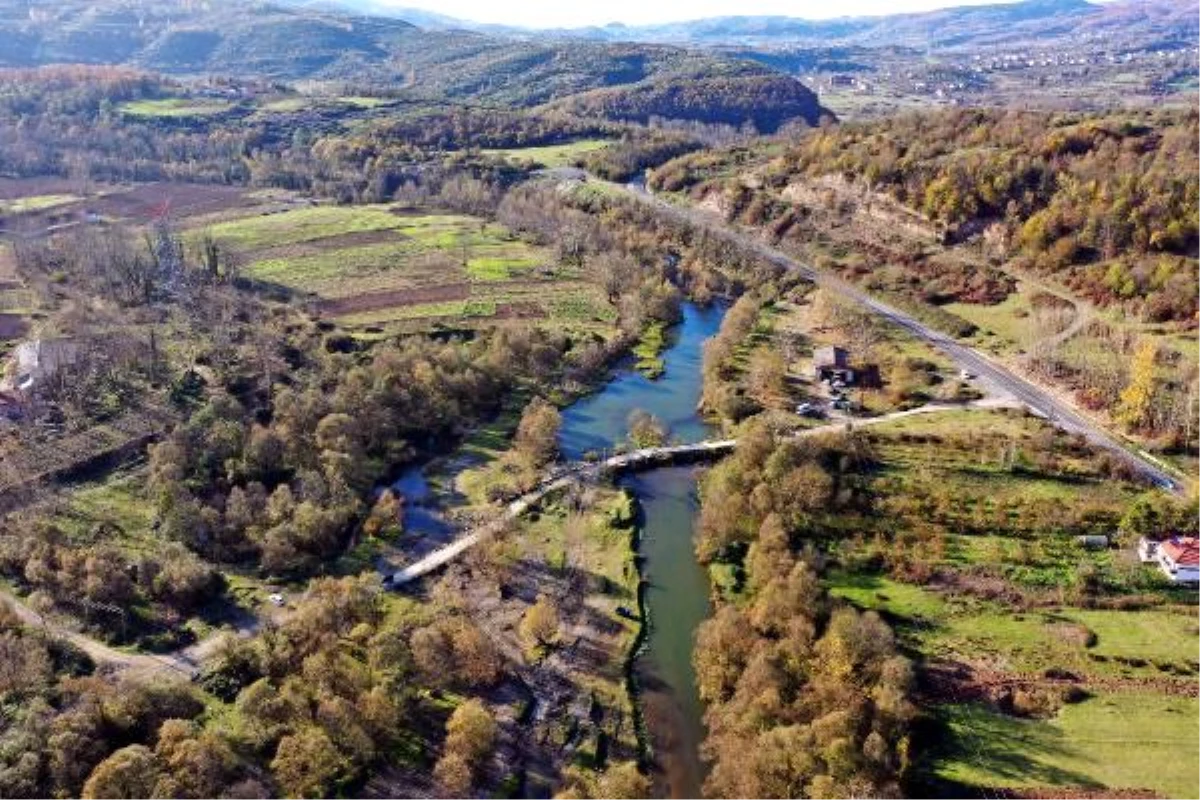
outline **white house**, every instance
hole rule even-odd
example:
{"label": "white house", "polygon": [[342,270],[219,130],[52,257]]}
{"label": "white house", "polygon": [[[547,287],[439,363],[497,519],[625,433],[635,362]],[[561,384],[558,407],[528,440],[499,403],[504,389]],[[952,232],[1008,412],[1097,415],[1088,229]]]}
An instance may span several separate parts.
{"label": "white house", "polygon": [[1194,537],[1174,537],[1160,543],[1158,547],[1158,563],[1169,579],[1178,583],[1200,583],[1200,542]]}
{"label": "white house", "polygon": [[0,386],[0,389],[15,389],[24,392],[32,391],[38,384],[50,378],[61,369],[77,361],[80,356],[80,347],[73,342],[63,339],[37,339],[22,343],[15,349],[9,368],[10,374]]}

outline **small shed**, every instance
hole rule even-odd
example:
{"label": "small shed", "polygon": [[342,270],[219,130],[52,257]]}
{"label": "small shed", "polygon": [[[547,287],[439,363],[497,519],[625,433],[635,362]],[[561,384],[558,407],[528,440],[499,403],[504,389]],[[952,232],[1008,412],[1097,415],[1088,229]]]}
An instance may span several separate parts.
{"label": "small shed", "polygon": [[823,346],[815,349],[813,359],[813,374],[815,379],[822,381],[841,381],[847,385],[852,385],[855,380],[855,374],[849,363],[849,355],[845,349],[834,346]]}
{"label": "small shed", "polygon": [[1137,549],[1139,560],[1143,563],[1157,563],[1159,541],[1146,537],[1141,537],[1138,542]]}

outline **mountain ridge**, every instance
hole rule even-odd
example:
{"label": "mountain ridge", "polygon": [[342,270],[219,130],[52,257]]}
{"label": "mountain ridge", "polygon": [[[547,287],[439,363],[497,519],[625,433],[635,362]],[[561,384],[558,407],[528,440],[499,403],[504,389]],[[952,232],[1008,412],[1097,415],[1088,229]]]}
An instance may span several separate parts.
{"label": "mountain ridge", "polygon": [[[1133,24],[1171,26],[1187,25],[1195,10],[1184,0],[1118,0],[1102,3],[1085,0],[1021,0],[1017,2],[947,7],[930,11],[819,19],[782,15],[734,15],[689,19],[646,25],[631,25],[618,22],[570,28],[557,27],[541,29],[476,22],[409,7],[394,7],[377,0],[329,0],[345,7],[439,28],[474,30],[518,37],[544,35],[604,41],[630,41],[685,45],[768,43],[808,44],[813,46],[840,45],[956,46],[1017,36],[1057,38],[1065,33],[1057,23],[1072,22],[1088,28],[1101,28],[1119,21]],[[302,6],[311,0],[289,0]],[[1044,32],[1037,29],[1043,23],[1050,26]]]}

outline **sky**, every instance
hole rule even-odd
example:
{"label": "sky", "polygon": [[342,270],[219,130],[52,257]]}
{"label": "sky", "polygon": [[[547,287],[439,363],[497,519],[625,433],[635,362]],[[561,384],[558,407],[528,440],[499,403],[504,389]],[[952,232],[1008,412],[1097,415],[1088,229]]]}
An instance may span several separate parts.
{"label": "sky", "polygon": [[850,16],[878,15],[922,11],[952,6],[994,3],[1003,0],[375,0],[381,4],[423,9],[476,22],[497,23],[537,28],[576,27],[620,22],[631,25],[690,20],[719,16],[746,15],[778,15],[816,19]]}

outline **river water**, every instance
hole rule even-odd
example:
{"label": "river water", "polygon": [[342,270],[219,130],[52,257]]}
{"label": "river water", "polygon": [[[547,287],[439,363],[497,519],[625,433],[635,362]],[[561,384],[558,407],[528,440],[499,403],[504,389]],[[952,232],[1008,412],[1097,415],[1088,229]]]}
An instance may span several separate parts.
{"label": "river water", "polygon": [[[645,649],[637,664],[642,704],[660,772],[655,776],[658,790],[670,797],[698,797],[704,773],[698,750],[704,736],[703,709],[697,694],[691,658],[695,629],[709,614],[709,582],[694,556],[693,531],[698,508],[694,467],[667,467],[623,478],[621,483],[637,494],[643,511],[641,549],[644,575],[649,584],[646,599],[651,623]],[[653,414],[669,427],[671,437],[681,442],[700,441],[713,433],[696,412],[702,386],[702,348],[704,341],[717,332],[725,310],[717,307],[701,308],[686,303],[682,322],[673,328],[664,357],[665,374],[653,382],[632,369],[621,370],[604,388],[563,410],[560,447],[566,460],[575,460],[590,452],[610,448],[627,438],[629,413],[638,408]]]}

